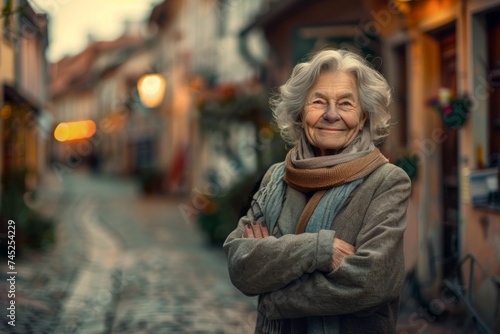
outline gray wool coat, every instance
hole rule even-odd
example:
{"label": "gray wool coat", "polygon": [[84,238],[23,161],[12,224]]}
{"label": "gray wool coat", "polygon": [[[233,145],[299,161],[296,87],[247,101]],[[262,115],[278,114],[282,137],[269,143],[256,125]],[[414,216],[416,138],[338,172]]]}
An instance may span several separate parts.
{"label": "gray wool coat", "polygon": [[[263,239],[245,239],[241,237],[244,232],[244,224],[255,220],[251,211],[241,218],[236,229],[227,237],[224,247],[228,260],[229,274],[233,284],[246,295],[259,295],[259,302],[256,333],[262,333],[263,315],[269,319],[286,319],[282,333],[306,333],[307,317],[337,317],[341,333],[395,333],[400,292],[404,278],[403,236],[406,225],[406,212],[411,186],[410,180],[403,170],[391,164],[387,163],[372,172],[350,195],[329,230],[321,230],[317,233],[305,233],[295,236],[295,228],[306,202],[306,195],[287,186],[280,216],[271,236]],[[356,254],[345,257],[338,269],[332,271],[333,247],[334,236],[355,246]],[[269,182],[272,171],[277,165],[273,165],[262,179],[261,188]]]}

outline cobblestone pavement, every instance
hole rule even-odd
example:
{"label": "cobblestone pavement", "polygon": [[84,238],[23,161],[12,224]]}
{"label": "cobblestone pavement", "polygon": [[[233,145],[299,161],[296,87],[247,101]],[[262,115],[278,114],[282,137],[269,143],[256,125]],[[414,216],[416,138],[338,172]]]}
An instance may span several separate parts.
{"label": "cobblestone pavement", "polygon": [[[44,189],[43,198],[34,204],[37,209],[63,223],[57,224],[56,228],[59,242],[51,249],[44,253],[34,253],[27,250],[21,250],[24,256],[16,259],[16,291],[15,295],[16,307],[16,318],[15,327],[9,326],[4,315],[0,326],[0,333],[53,333],[58,321],[58,315],[61,309],[62,303],[72,286],[79,264],[85,262],[85,241],[81,238],[82,230],[78,220],[72,218],[81,214],[81,208],[78,204],[79,198],[75,196],[72,200],[66,194],[63,186],[56,181],[52,184],[58,188]],[[5,272],[0,272],[1,279],[0,290],[0,307],[3,311],[7,295],[7,287],[4,283]]]}
{"label": "cobblestone pavement", "polygon": [[151,200],[138,202],[136,206],[122,212],[122,219],[111,219],[120,207],[113,204],[102,211],[103,220],[110,225],[115,224],[111,229],[118,229],[120,224],[127,221],[141,221],[145,229],[160,242],[155,247],[144,250],[146,245],[134,237],[132,233],[123,234],[124,243],[130,245],[129,249],[143,249],[143,251],[129,251],[119,266],[125,275],[125,282],[116,309],[112,332],[120,332],[127,330],[135,333],[141,331],[153,333],[252,333],[255,321],[255,300],[244,296],[231,285],[227,273],[226,260],[221,250],[208,247],[194,226],[189,224],[183,219],[175,202],[164,204]]}
{"label": "cobblestone pavement", "polygon": [[[178,207],[179,201],[140,197],[134,183],[120,183],[106,179],[95,179],[74,175],[63,180],[61,184],[53,182],[56,188],[46,188],[39,204],[46,210],[51,210],[57,220],[58,242],[54,248],[43,254],[27,254],[18,265],[16,304],[16,327],[9,326],[3,320],[0,332],[17,333],[252,333],[255,321],[256,299],[244,296],[231,285],[227,273],[225,258],[221,250],[208,246],[195,226],[184,221]],[[6,285],[2,283],[0,302],[5,306]]]}

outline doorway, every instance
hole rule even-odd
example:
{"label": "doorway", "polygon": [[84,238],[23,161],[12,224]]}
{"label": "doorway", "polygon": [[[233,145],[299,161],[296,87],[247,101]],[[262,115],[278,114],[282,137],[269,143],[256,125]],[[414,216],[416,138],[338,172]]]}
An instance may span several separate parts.
{"label": "doorway", "polygon": [[[459,257],[459,247],[458,243],[459,235],[459,191],[458,158],[458,129],[448,127],[443,124],[442,129],[444,132],[443,138],[446,138],[441,147],[441,168],[442,212],[442,217],[443,227],[442,231],[443,259],[442,266],[443,274],[443,278],[448,278],[458,275],[457,268]],[[456,56],[456,36],[455,23],[439,31],[435,36],[439,46],[440,64],[440,77],[441,87],[447,88],[455,95],[457,91]]]}

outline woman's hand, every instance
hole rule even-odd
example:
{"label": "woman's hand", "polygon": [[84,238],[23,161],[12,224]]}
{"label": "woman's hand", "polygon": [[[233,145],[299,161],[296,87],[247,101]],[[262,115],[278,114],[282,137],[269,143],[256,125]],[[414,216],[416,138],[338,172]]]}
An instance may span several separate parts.
{"label": "woman's hand", "polygon": [[336,238],[334,238],[333,247],[333,259],[332,266],[333,270],[337,269],[340,265],[345,256],[350,255],[354,255],[356,250],[355,249],[352,245],[340,239]]}
{"label": "woman's hand", "polygon": [[242,238],[252,238],[259,239],[264,238],[269,236],[269,232],[266,223],[261,223],[253,222],[251,223],[247,223],[245,226],[245,231],[242,236]]}

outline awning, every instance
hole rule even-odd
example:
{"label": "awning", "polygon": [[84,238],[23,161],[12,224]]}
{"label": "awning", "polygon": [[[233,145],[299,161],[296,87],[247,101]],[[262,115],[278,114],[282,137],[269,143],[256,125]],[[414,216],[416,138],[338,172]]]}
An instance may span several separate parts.
{"label": "awning", "polygon": [[37,107],[35,103],[25,96],[24,96],[14,88],[10,85],[4,84],[3,86],[4,98],[4,102],[14,104],[20,106],[25,106],[32,111],[37,115],[41,113],[40,112],[41,108]]}

